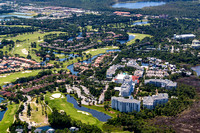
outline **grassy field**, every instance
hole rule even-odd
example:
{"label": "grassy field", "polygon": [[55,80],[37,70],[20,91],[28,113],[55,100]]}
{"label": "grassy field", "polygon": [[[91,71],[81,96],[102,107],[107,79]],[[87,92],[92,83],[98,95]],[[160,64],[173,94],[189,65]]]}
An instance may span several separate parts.
{"label": "grassy field", "polygon": [[8,109],[4,115],[4,116],[2,120],[1,122],[0,120],[0,132],[3,133],[7,133],[7,130],[11,124],[12,124],[14,120],[14,116],[18,109],[19,104],[14,104],[6,106],[8,107]]}
{"label": "grassy field", "polygon": [[73,119],[82,121],[84,123],[99,126],[97,127],[102,128],[103,122],[99,121],[98,119],[94,117],[89,113],[89,115],[82,114],[81,112],[77,112],[78,110],[72,106],[74,105],[72,104],[68,102],[67,103],[67,98],[62,93],[63,98],[56,98],[52,99],[50,98],[52,94],[53,93],[49,93],[45,95],[45,101],[48,101],[48,105],[52,108],[54,108],[54,107],[59,110],[63,110],[69,115],[73,118]]}
{"label": "grassy field", "polygon": [[31,76],[35,76],[36,75],[41,71],[43,70],[33,70],[29,73],[18,72],[14,73],[2,74],[0,76],[1,76],[0,79],[0,86],[4,85],[5,84],[10,83],[14,81],[19,78]]}
{"label": "grassy field", "polygon": [[127,41],[127,45],[133,45],[131,44],[135,43],[136,38],[137,39],[141,40],[145,38],[146,37],[153,37],[150,35],[146,34],[132,33],[127,33],[130,35],[135,35],[135,38],[131,40],[128,42]]}
{"label": "grassy field", "polygon": [[[20,56],[27,57],[28,51],[29,53],[33,59],[37,60],[35,61],[40,61],[40,57],[37,57],[33,51],[31,50],[38,50],[39,48],[39,43],[43,42],[43,37],[48,34],[53,34],[57,33],[58,34],[62,32],[47,32],[45,33],[35,32],[32,34],[33,33],[28,33],[14,37],[0,36],[2,37],[1,41],[4,37],[4,39],[10,39],[16,42],[16,40],[20,40],[21,42],[17,44],[15,44],[15,46],[10,52],[8,49],[8,47],[4,47],[3,49],[4,53],[6,50],[7,52],[8,50],[10,55],[14,56],[15,54],[19,54]],[[31,48],[31,42],[36,42],[37,44],[37,48]],[[38,39],[40,36],[40,40]]]}

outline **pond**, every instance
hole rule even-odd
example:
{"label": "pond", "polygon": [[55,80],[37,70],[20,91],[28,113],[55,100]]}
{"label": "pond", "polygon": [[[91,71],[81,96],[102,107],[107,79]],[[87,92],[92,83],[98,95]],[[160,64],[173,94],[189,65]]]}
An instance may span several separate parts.
{"label": "pond", "polygon": [[[3,111],[0,111],[0,121],[3,119],[4,115],[7,110],[7,109]],[[4,99],[5,98],[0,97],[0,105],[1,103]]]}
{"label": "pond", "polygon": [[197,73],[197,76],[200,76],[200,66],[198,66],[190,68]]}
{"label": "pond", "polygon": [[87,112],[91,113],[93,117],[95,117],[100,121],[105,122],[109,119],[111,118],[111,117],[101,112],[91,109],[81,106],[82,107],[78,106],[78,104],[74,97],[70,96],[71,95],[66,95],[67,99],[67,102],[72,103],[76,109]]}
{"label": "pond", "polygon": [[135,35],[129,35],[129,39],[127,40],[116,40],[121,43],[119,44],[123,44],[135,38]]}
{"label": "pond", "polygon": [[141,21],[143,22],[134,22],[133,25],[141,25],[148,24],[148,21],[143,21],[145,22]]}
{"label": "pond", "polygon": [[135,9],[140,9],[145,7],[158,6],[166,4],[166,2],[154,2],[148,1],[150,2],[143,2],[129,3],[117,3],[111,6],[114,8],[120,8]]}
{"label": "pond", "polygon": [[47,129],[52,129],[52,127],[48,126],[44,126],[36,128],[38,129],[42,129],[44,131],[49,130]]}

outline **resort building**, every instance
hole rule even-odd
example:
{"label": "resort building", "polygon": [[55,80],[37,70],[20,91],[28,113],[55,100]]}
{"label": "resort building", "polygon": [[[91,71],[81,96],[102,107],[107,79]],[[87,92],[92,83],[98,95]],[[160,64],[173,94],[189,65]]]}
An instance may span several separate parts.
{"label": "resort building", "polygon": [[118,74],[114,80],[115,83],[120,83],[122,84],[121,87],[115,87],[115,90],[117,90],[121,93],[118,94],[123,97],[125,97],[130,96],[133,91],[134,91],[135,85],[135,80],[133,83],[133,80],[132,75],[120,74]]}
{"label": "resort building", "polygon": [[158,105],[162,105],[168,102],[168,94],[166,93],[160,93],[157,95],[150,96],[144,97],[143,98],[143,107],[147,108],[148,109],[153,109]]}
{"label": "resort building", "polygon": [[176,88],[177,87],[177,83],[167,79],[163,80],[165,79],[147,79],[149,80],[145,80],[145,84],[154,84],[155,86],[164,88],[169,89]]}
{"label": "resort building", "polygon": [[139,101],[135,99],[126,99],[122,97],[112,97],[111,100],[111,106],[112,108],[120,111],[121,112],[131,112],[135,111],[139,112],[140,110],[140,101]]}
{"label": "resort building", "polygon": [[174,39],[181,39],[194,38],[197,36],[193,34],[186,34],[178,35],[174,34]]}
{"label": "resort building", "polygon": [[106,78],[109,78],[107,79],[112,78],[115,73],[115,71],[119,68],[125,67],[125,65],[113,65],[107,70],[106,74]]}
{"label": "resort building", "polygon": [[140,66],[139,66],[135,60],[131,60],[127,63],[127,67],[133,67],[137,69],[138,70],[142,70],[143,72],[144,68]]}

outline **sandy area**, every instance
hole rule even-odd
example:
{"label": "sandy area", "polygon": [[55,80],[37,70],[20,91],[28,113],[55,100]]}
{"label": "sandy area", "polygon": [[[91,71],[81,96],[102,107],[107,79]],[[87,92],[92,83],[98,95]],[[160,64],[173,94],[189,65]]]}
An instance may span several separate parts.
{"label": "sandy area", "polygon": [[76,111],[81,113],[83,114],[88,115],[89,115],[89,113],[82,111]]}
{"label": "sandy area", "polygon": [[52,96],[50,97],[56,98],[60,98],[61,97],[61,93],[55,93],[57,94],[52,94]]}
{"label": "sandy area", "polygon": [[31,73],[33,71],[23,71],[25,72],[21,72],[24,73]]}
{"label": "sandy area", "polygon": [[42,40],[38,40],[38,42],[44,41]]}
{"label": "sandy area", "polygon": [[23,54],[28,55],[28,52],[25,48],[21,50]]}
{"label": "sandy area", "polygon": [[20,47],[22,45],[18,45],[15,47]]}

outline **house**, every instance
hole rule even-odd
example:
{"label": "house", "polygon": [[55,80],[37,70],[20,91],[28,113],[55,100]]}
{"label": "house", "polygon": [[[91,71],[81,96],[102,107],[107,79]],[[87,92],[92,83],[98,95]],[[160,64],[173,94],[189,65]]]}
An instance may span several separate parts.
{"label": "house", "polygon": [[135,99],[126,99],[123,97],[112,97],[111,100],[111,106],[112,108],[120,111],[121,112],[131,112],[135,111],[139,112],[140,110],[140,101],[139,101]]}
{"label": "house", "polygon": [[157,95],[150,96],[144,97],[143,98],[143,107],[147,108],[148,109],[153,109],[158,105],[162,105],[168,102],[168,94],[166,93],[160,93]]}

